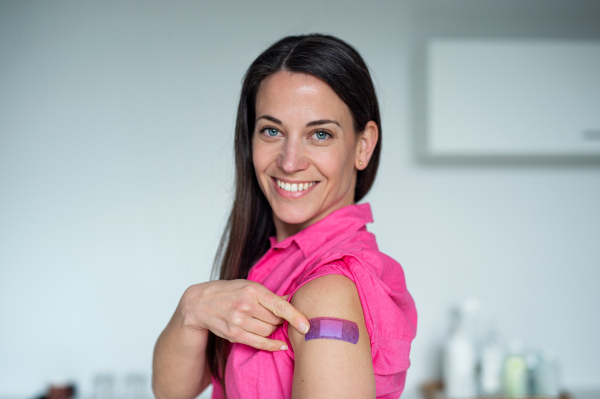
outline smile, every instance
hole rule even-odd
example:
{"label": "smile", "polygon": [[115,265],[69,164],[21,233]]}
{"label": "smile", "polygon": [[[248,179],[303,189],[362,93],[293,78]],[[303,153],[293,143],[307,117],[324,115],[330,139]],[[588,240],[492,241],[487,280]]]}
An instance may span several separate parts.
{"label": "smile", "polygon": [[278,179],[275,179],[278,187],[285,191],[292,192],[304,191],[311,187],[316,183],[314,182],[294,183],[284,182]]}

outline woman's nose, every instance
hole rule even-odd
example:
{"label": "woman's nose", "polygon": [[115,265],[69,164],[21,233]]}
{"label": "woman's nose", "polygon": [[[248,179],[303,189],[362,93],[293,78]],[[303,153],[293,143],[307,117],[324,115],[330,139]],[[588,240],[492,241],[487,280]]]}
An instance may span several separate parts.
{"label": "woman's nose", "polygon": [[298,171],[306,169],[308,166],[308,161],[304,155],[304,147],[301,139],[293,138],[286,138],[277,160],[277,164],[286,174],[292,174]]}

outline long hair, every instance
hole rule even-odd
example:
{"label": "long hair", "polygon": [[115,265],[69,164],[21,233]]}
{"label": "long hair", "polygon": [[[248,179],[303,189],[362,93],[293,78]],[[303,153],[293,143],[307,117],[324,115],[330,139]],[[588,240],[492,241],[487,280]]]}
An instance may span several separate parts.
{"label": "long hair", "polygon": [[[269,237],[275,235],[275,230],[271,208],[258,183],[254,170],[252,156],[252,136],[255,125],[255,102],[260,83],[269,76],[280,71],[298,72],[312,74],[327,83],[349,108],[353,119],[354,130],[357,134],[363,131],[367,122],[373,120],[379,128],[379,138],[368,165],[364,170],[358,171],[354,197],[355,203],[364,197],[373,184],[378,167],[381,148],[381,129],[379,107],[373,84],[367,66],[357,51],[342,40],[329,35],[311,34],[285,37],[268,48],[251,64],[245,75],[238,107],[235,131],[235,195],[232,209],[220,242],[213,267],[212,279],[218,274],[221,280],[245,279],[250,269],[270,247]],[[228,341],[210,332],[207,347],[207,358],[211,373],[225,391],[225,369],[230,346]]]}

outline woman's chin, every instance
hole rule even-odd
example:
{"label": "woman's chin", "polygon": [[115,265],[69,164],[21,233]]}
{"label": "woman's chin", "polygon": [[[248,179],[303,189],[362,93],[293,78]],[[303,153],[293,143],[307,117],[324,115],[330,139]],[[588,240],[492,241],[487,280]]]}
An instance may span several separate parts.
{"label": "woman's chin", "polygon": [[308,222],[316,216],[306,208],[302,209],[298,209],[295,207],[282,207],[274,210],[274,216],[282,222],[286,224],[295,225],[302,225]]}
{"label": "woman's chin", "polygon": [[307,223],[311,218],[307,217],[288,217],[290,216],[285,217],[281,217],[277,215],[276,215],[279,220],[285,224],[292,225],[303,225]]}

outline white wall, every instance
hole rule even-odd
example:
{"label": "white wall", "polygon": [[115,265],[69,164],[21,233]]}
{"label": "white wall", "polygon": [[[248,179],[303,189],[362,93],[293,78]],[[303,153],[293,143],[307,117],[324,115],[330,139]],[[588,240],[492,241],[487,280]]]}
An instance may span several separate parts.
{"label": "white wall", "polygon": [[600,164],[592,163],[431,162],[418,155],[424,112],[421,105],[422,51],[428,37],[600,38],[600,4],[593,1],[417,0],[413,1],[205,2],[0,2],[0,397],[26,397],[40,392],[47,380],[59,375],[76,377],[85,395],[90,393],[92,375],[106,370],[120,377],[137,370],[149,376],[153,346],[187,285],[207,280],[232,193],[232,142],[235,113],[241,78],[248,65],[266,46],[285,35],[311,32],[334,33],[360,50],[373,72],[382,105],[383,157],[378,181],[367,199],[372,204],[375,222],[370,229],[376,233],[381,249],[402,263],[419,312],[418,334],[413,346],[406,392],[412,398],[423,380],[437,376],[439,344],[447,332],[449,305],[469,295],[477,296],[500,318],[505,336],[521,338],[533,348],[553,347],[559,355],[566,389],[597,386],[600,373],[600,289],[600,210]]}

